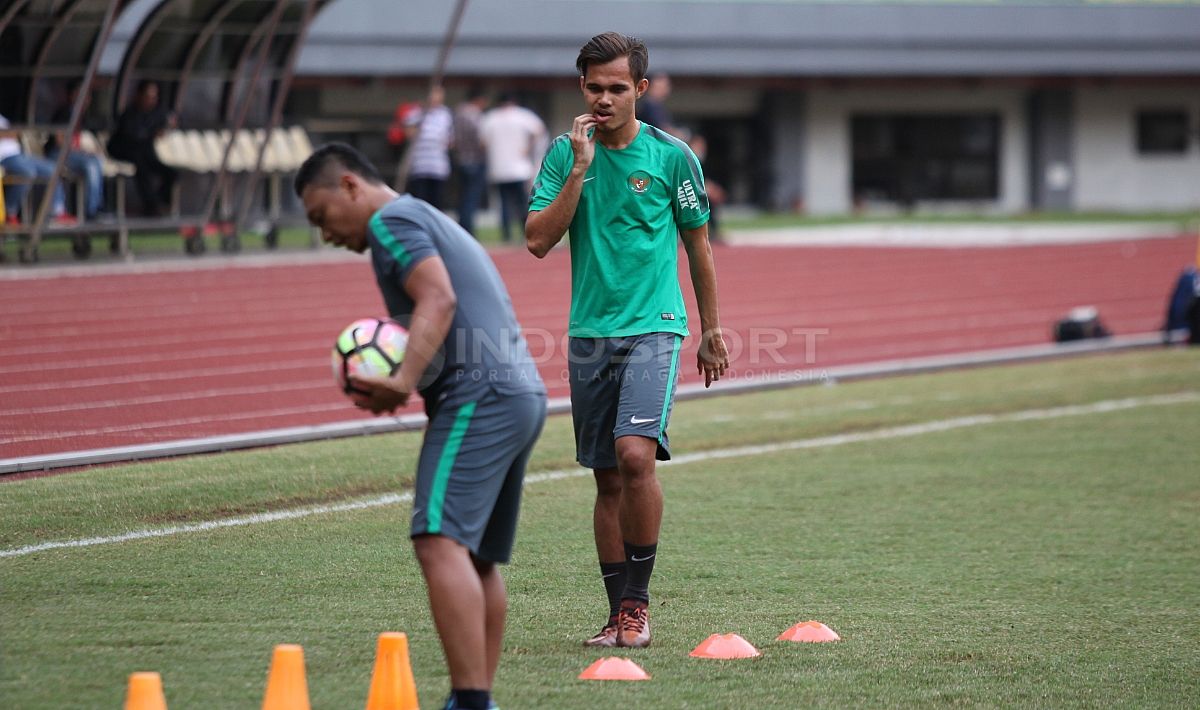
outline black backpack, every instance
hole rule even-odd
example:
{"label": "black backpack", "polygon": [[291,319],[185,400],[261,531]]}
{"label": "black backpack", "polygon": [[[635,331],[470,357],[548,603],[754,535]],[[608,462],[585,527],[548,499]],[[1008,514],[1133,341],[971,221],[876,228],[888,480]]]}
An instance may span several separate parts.
{"label": "black backpack", "polygon": [[1110,333],[1100,320],[1097,311],[1093,306],[1074,308],[1067,317],[1059,321],[1054,325],[1053,334],[1055,342],[1066,342],[1087,339],[1108,337]]}

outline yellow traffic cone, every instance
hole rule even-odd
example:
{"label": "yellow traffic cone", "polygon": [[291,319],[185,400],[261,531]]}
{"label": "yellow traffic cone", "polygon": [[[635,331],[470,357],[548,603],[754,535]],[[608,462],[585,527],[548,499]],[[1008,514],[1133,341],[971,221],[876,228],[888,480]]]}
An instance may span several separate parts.
{"label": "yellow traffic cone", "polygon": [[167,710],[160,674],[156,672],[136,672],[130,675],[125,703],[124,710]]}
{"label": "yellow traffic cone", "polygon": [[411,668],[406,634],[399,632],[385,632],[380,634],[377,644],[377,651],[372,680],[366,705],[366,710],[419,710],[418,698],[413,675]]}
{"label": "yellow traffic cone", "polygon": [[275,647],[267,681],[267,686],[261,710],[310,710],[310,705],[306,681],[302,646],[293,644],[280,644]]}

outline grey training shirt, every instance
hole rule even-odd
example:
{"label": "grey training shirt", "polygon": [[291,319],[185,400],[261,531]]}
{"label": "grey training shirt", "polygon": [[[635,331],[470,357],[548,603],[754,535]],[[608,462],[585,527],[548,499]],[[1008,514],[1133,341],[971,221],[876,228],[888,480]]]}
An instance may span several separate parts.
{"label": "grey training shirt", "polygon": [[478,242],[451,219],[427,203],[404,194],[377,211],[369,222],[368,236],[375,275],[390,316],[409,328],[414,305],[403,285],[414,268],[425,259],[437,255],[443,260],[457,298],[457,307],[439,359],[435,358],[418,385],[428,412],[439,403],[453,404],[477,399],[490,390],[503,394],[546,393],[514,313],[511,299],[493,262]]}

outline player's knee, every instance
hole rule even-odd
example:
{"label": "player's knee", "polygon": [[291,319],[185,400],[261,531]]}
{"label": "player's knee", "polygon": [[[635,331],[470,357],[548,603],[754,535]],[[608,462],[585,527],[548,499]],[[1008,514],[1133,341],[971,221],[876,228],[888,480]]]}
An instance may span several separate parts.
{"label": "player's knee", "polygon": [[624,439],[618,442],[617,451],[618,465],[623,485],[638,485],[653,478],[655,470],[655,446],[647,446],[643,441],[653,444],[655,442],[638,438],[633,441],[624,443]]}

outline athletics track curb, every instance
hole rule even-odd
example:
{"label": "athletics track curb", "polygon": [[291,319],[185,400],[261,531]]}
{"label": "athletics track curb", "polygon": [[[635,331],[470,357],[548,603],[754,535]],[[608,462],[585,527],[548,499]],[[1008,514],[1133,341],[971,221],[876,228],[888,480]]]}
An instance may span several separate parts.
{"label": "athletics track curb", "polygon": [[[676,399],[684,400],[872,378],[914,374],[992,365],[1007,364],[1159,346],[1163,343],[1162,332],[1140,334],[1060,344],[1044,344],[856,364],[785,372],[723,383],[707,390],[699,383],[680,386]],[[319,425],[292,427],[140,445],[103,448],[0,460],[0,474],[18,473],[226,451],[391,432],[418,430],[424,427],[427,418],[419,413],[402,416],[352,420]],[[562,397],[550,400],[548,412],[552,414],[570,413],[570,398]]]}

